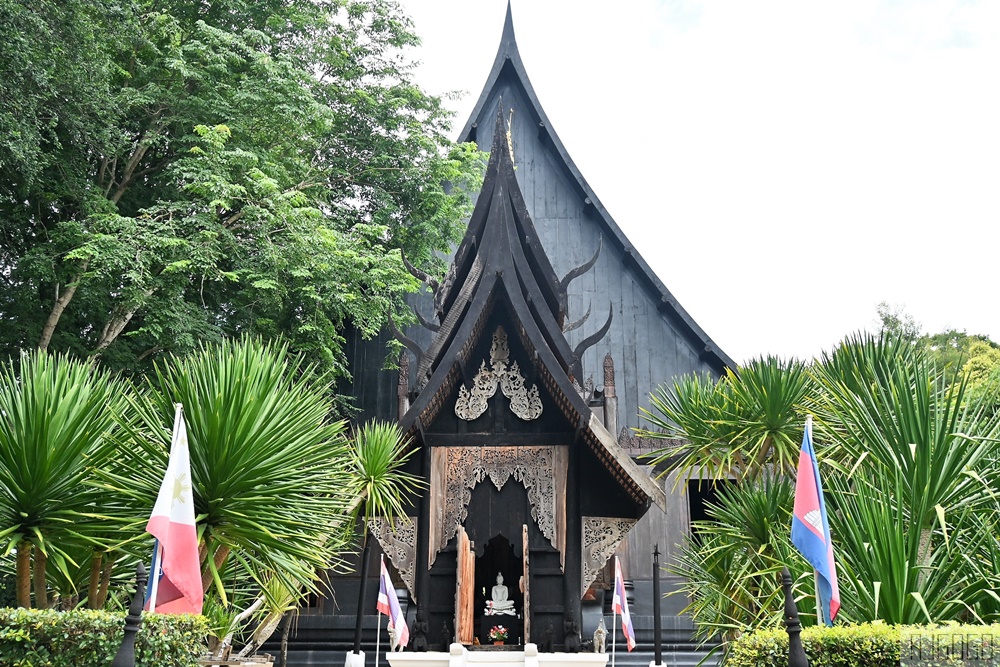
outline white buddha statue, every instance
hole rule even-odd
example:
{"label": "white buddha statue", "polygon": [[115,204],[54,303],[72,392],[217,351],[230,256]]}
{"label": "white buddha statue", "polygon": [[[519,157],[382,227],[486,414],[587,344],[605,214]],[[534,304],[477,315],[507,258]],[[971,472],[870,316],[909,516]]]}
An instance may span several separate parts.
{"label": "white buddha statue", "polygon": [[498,572],[496,580],[496,584],[492,589],[492,598],[487,604],[486,615],[516,615],[513,601],[508,599],[508,589],[503,583],[504,580],[502,574]]}

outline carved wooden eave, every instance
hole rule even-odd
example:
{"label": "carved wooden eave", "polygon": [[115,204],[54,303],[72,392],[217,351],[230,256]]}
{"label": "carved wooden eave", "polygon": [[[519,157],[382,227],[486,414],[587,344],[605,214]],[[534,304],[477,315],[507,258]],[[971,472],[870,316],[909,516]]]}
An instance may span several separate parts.
{"label": "carved wooden eave", "polygon": [[575,387],[572,377],[579,377],[579,361],[562,333],[561,287],[542,248],[517,183],[501,114],[497,113],[494,142],[482,190],[465,237],[456,255],[452,273],[454,277],[443,299],[445,316],[441,326],[421,360],[424,378],[417,377],[419,393],[399,422],[403,430],[417,437],[425,425],[432,424],[442,409],[451,408],[459,378],[471,378],[483,360],[470,358],[478,341],[494,332],[484,330],[495,308],[502,306],[511,316],[512,325],[506,334],[518,341],[533,363],[537,380],[547,391],[558,410],[641,510],[651,502],[663,507],[666,500],[661,490],[618,446]]}
{"label": "carved wooden eave", "polygon": [[618,248],[657,298],[660,314],[676,325],[701,352],[700,357],[719,374],[723,374],[727,368],[736,370],[736,364],[705,332],[686,311],[653,271],[622,231],[583,177],[554,130],[541,105],[528,77],[517,47],[510,8],[508,4],[502,36],[495,60],[480,97],[458,139],[462,142],[475,141],[480,130],[477,122],[501,82],[512,81],[522,90],[530,108],[515,111],[537,124],[539,134],[550,142],[559,166],[570,176],[569,180],[574,184],[582,201],[592,209],[603,230],[603,238]]}

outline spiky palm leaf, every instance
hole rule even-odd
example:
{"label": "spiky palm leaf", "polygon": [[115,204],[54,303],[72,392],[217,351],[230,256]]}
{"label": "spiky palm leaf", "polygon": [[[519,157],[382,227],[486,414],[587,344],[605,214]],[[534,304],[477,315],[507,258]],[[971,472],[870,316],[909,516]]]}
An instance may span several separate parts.
{"label": "spiky palm leaf", "polygon": [[846,340],[831,354],[826,354],[816,374],[823,391],[814,405],[833,446],[831,454],[849,469],[862,464],[892,483],[898,470],[901,492],[909,518],[924,530],[943,523],[947,514],[988,499],[988,492],[982,476],[988,474],[988,463],[998,457],[998,420],[974,401],[965,401],[963,378],[946,378],[919,349],[904,340],[888,336],[857,335]]}
{"label": "spiky palm leaf", "polygon": [[[101,545],[100,533],[107,528],[104,512],[110,512],[109,499],[88,483],[92,470],[105,465],[115,453],[115,443],[109,437],[116,413],[121,410],[128,387],[88,362],[36,351],[22,354],[17,363],[9,362],[0,366],[0,553],[7,555],[15,548],[22,551],[32,546],[47,557],[48,567],[57,569],[63,580],[72,580],[76,563],[71,554],[74,547]],[[26,586],[23,568],[19,588]]]}
{"label": "spiky palm leaf", "polygon": [[355,519],[362,518],[363,547],[361,558],[361,577],[356,618],[353,652],[357,654],[360,650],[362,621],[362,608],[368,582],[367,572],[371,545],[368,523],[377,516],[392,521],[404,514],[404,502],[412,497],[422,484],[421,479],[402,470],[416,449],[409,449],[409,441],[396,424],[373,420],[356,429],[351,450],[351,489],[356,498]]}
{"label": "spiky palm leaf", "polygon": [[706,510],[709,520],[693,523],[694,536],[685,541],[679,558],[669,569],[686,580],[681,589],[691,600],[685,610],[696,623],[698,637],[705,642],[717,636],[725,640],[734,639],[749,628],[774,625],[781,621],[783,610],[783,596],[780,583],[780,571],[787,564],[795,574],[801,574],[805,568],[804,562],[793,555],[788,537],[794,493],[792,483],[786,478],[773,475],[764,475],[756,479],[729,484],[719,490],[717,502],[708,504]]}
{"label": "spiky palm leaf", "polygon": [[827,484],[832,530],[836,538],[841,598],[850,602],[844,606],[845,618],[856,621],[883,621],[896,624],[917,624],[961,619],[967,612],[973,617],[977,597],[969,594],[986,582],[967,562],[965,554],[978,552],[983,546],[983,535],[970,520],[973,515],[966,509],[948,529],[948,540],[938,531],[930,541],[928,533],[913,521],[906,506],[905,485],[900,474],[893,481],[881,476],[857,473],[852,477],[831,475]]}
{"label": "spiky palm leaf", "polygon": [[372,420],[356,428],[351,439],[350,458],[350,476],[351,494],[357,501],[356,510],[367,524],[372,518],[383,517],[392,520],[405,515],[404,502],[421,488],[422,482],[419,477],[405,471],[404,467],[417,449],[409,449],[409,441],[394,423]]}
{"label": "spiky palm leaf", "polygon": [[315,572],[337,562],[344,540],[347,511],[350,503],[349,452],[343,435],[344,423],[330,421],[326,388],[313,371],[289,357],[287,348],[245,339],[204,348],[184,358],[172,358],[157,367],[147,392],[133,403],[140,420],[129,431],[131,437],[118,474],[108,479],[120,489],[130,492],[140,509],[152,507],[167,462],[175,402],[183,405],[187,424],[195,510],[206,570],[212,573],[220,599],[227,599],[217,565],[228,561],[262,586],[276,576],[288,590],[315,590]]}
{"label": "spiky palm leaf", "polygon": [[814,385],[805,364],[795,359],[787,361],[770,356],[752,360],[736,372],[728,371],[725,377],[717,382],[707,376],[685,375],[670,389],[661,386],[651,397],[652,410],[643,410],[644,416],[657,430],[643,431],[642,435],[656,439],[682,439],[685,445],[663,449],[653,454],[653,463],[661,463],[672,457],[681,456],[675,467],[681,471],[678,481],[695,476],[713,479],[759,475],[766,467],[791,473],[797,464],[804,416],[800,408]]}

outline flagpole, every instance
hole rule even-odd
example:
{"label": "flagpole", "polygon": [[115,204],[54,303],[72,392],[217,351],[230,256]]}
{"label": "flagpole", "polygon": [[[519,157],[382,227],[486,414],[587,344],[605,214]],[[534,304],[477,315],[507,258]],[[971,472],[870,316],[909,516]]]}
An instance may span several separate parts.
{"label": "flagpole", "polygon": [[[381,614],[377,607],[376,613],[377,625],[377,635],[375,659],[375,667],[378,667],[380,647],[381,616]],[[380,586],[381,582],[382,572],[384,568],[384,555],[380,555]]]}
{"label": "flagpole", "polygon": [[615,667],[616,651],[617,622],[617,616],[616,609],[613,604],[613,613],[612,636],[612,667]]}
{"label": "flagpole", "polygon": [[[822,608],[822,604],[819,586],[819,574],[818,570],[814,568],[814,588],[816,604],[817,620],[817,626],[821,626],[825,625],[824,618],[825,614]],[[813,418],[812,414],[807,414],[805,428],[809,438],[810,443],[812,442]]]}
{"label": "flagpole", "polygon": [[152,580],[150,590],[149,613],[155,612],[157,595],[163,548],[157,539],[156,544],[151,571]]}
{"label": "flagpole", "polygon": [[[615,667],[616,655],[617,620],[617,606],[613,603],[612,644],[612,667]],[[615,596],[618,593],[617,588],[618,570],[619,572],[618,556],[615,554]]]}
{"label": "flagpole", "polygon": [[821,626],[825,625],[825,614],[822,605],[819,587],[819,571],[814,569],[814,585],[816,605],[817,615],[817,626]]}

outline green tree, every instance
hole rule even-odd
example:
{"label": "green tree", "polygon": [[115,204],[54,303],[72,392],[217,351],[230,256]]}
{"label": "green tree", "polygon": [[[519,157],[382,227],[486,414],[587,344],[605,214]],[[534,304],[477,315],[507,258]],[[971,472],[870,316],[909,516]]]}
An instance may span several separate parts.
{"label": "green tree", "polygon": [[133,402],[132,411],[139,417],[128,428],[113,470],[105,474],[106,485],[128,495],[134,503],[133,522],[124,528],[140,536],[159,489],[168,456],[175,403],[184,405],[190,452],[192,485],[206,592],[211,586],[224,606],[229,606],[224,578],[264,588],[276,578],[287,591],[316,591],[316,571],[338,563],[352,528],[345,517],[353,499],[349,492],[349,452],[343,435],[344,423],[329,418],[331,408],[325,381],[311,368],[289,357],[287,347],[266,344],[253,339],[241,339],[204,347],[185,357],[171,357],[157,365],[146,392]]}
{"label": "green tree", "polygon": [[370,556],[370,522],[377,518],[393,521],[404,516],[405,503],[422,485],[420,478],[403,470],[408,461],[416,451],[396,424],[374,420],[359,427],[354,434],[350,463],[352,473],[350,494],[355,498],[354,516],[356,524],[360,519],[363,538],[363,548],[361,554],[361,574],[353,650],[356,654],[360,651],[362,612],[368,578],[368,564]]}
{"label": "green tree", "polygon": [[30,593],[33,579],[35,607],[48,607],[47,579],[56,575],[47,571],[53,569],[66,581],[73,581],[78,555],[108,544],[100,538],[107,535],[108,516],[114,512],[115,498],[91,484],[93,469],[108,465],[115,455],[115,441],[110,437],[115,420],[122,411],[127,389],[123,382],[111,378],[109,372],[70,358],[39,351],[21,354],[17,362],[11,361],[0,366],[0,554],[16,553],[16,594],[18,606],[32,607]]}
{"label": "green tree", "polygon": [[957,370],[946,373],[938,369],[923,351],[912,346],[903,336],[852,336],[824,358],[816,371],[822,390],[815,405],[835,454],[848,469],[861,464],[887,481],[895,478],[889,474],[899,472],[904,504],[913,522],[922,529],[930,529],[934,523],[944,523],[946,512],[955,512],[973,502],[985,500],[985,488],[975,474],[996,450],[997,423],[976,404],[965,400],[965,382],[951,379]]}
{"label": "green tree", "polygon": [[709,520],[692,523],[693,534],[686,538],[677,561],[668,565],[669,571],[683,578],[679,591],[691,600],[685,609],[696,625],[696,636],[705,641],[721,638],[729,642],[754,627],[775,625],[782,619],[783,595],[780,578],[782,568],[787,564],[794,573],[796,589],[803,588],[800,579],[806,568],[804,562],[792,555],[793,548],[788,538],[794,495],[793,483],[789,477],[765,474],[757,478],[721,487],[716,501],[705,507]]}
{"label": "green tree", "polygon": [[[816,438],[840,578],[844,619],[907,623],[971,619],[992,620],[1000,613],[1000,551],[995,544],[1000,515],[997,468],[1000,452],[997,412],[989,402],[967,392],[966,378],[955,364],[939,364],[932,350],[899,332],[850,336],[809,370],[805,386],[796,374],[774,374],[766,392],[784,416],[769,423],[785,425],[786,440],[801,439],[803,412],[816,414]],[[741,369],[713,385],[688,378],[677,384],[673,393],[659,392],[661,422],[687,441],[659,454],[682,455],[677,466],[715,478],[735,478],[738,488],[722,492],[696,536],[687,542],[674,570],[688,579],[685,588],[700,635],[731,637],[750,625],[775,623],[780,614],[776,581],[767,580],[781,561],[799,570],[804,562],[789,548],[788,529],[793,473],[791,450],[785,457],[770,455],[753,476],[754,467],[730,462],[753,460],[747,453],[759,451],[760,436],[743,440],[764,422],[733,397],[747,394],[733,389],[738,384],[759,385],[760,369]],[[991,346],[983,342],[982,354],[989,359]],[[797,400],[776,400],[795,395]]]}
{"label": "green tree", "polygon": [[443,185],[476,182],[482,163],[474,147],[449,144],[447,111],[414,84],[405,51],[418,43],[409,21],[390,0],[214,2],[115,0],[106,3],[0,0],[0,19],[11,38],[1,44],[0,136],[0,264],[0,352],[35,346],[98,356],[113,369],[145,370],[156,355],[194,350],[197,343],[245,333],[284,338],[326,369],[342,372],[342,331],[349,324],[371,335],[417,283],[402,266],[401,251],[413,262],[434,270],[434,253],[457,239],[468,202],[465,189]]}
{"label": "green tree", "polygon": [[921,325],[899,305],[892,305],[884,301],[878,304],[876,308],[879,324],[878,332],[902,338],[909,341],[915,341],[921,336]]}
{"label": "green tree", "polygon": [[923,332],[919,323],[899,306],[894,307],[882,301],[877,307],[879,323],[877,333],[901,338],[925,350],[929,359],[943,371],[950,368],[952,373],[967,361],[975,349],[977,354],[982,354],[982,344],[994,349],[1000,349],[988,336],[977,334],[969,334],[963,330],[949,329],[933,334]]}

